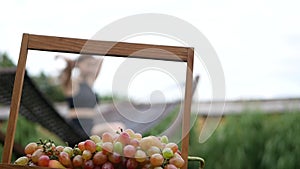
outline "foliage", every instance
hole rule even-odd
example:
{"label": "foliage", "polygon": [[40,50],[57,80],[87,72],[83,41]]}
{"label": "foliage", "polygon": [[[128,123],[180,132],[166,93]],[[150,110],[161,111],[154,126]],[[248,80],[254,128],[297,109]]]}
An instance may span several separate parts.
{"label": "foliage", "polygon": [[[15,136],[15,142],[25,147],[29,142],[34,142],[40,139],[45,140],[45,139],[49,139],[53,140],[57,143],[62,145],[63,144],[64,144],[59,138],[37,124],[33,122],[29,121],[20,115],[19,116],[17,122],[17,126]],[[7,126],[7,122],[5,122],[5,123],[1,129],[1,131],[5,133],[6,131]],[[3,145],[0,145],[0,161],[1,159],[3,149]],[[13,156],[13,161],[15,158],[15,156]]]}
{"label": "foliage", "polygon": [[192,131],[190,141],[190,154],[198,156],[204,157],[206,161],[206,169],[214,169],[239,168],[250,169],[254,168],[261,169],[267,169],[271,168],[275,169],[292,168],[300,168],[300,164],[298,161],[300,157],[300,137],[299,133],[300,129],[300,112],[295,113],[284,113],[276,115],[258,114],[249,113],[238,116],[226,116],[225,120],[206,143],[202,144],[198,143],[198,138],[199,134],[195,126]]}
{"label": "foliage", "polygon": [[15,67],[15,65],[12,60],[8,57],[7,53],[0,53],[0,68],[4,67],[2,68],[11,67]]}
{"label": "foliage", "polygon": [[49,99],[54,102],[60,102],[65,101],[65,98],[61,88],[59,84],[55,84],[52,79],[51,76],[47,76],[44,72],[42,72],[37,76],[33,76],[32,78],[37,85],[41,92]]}

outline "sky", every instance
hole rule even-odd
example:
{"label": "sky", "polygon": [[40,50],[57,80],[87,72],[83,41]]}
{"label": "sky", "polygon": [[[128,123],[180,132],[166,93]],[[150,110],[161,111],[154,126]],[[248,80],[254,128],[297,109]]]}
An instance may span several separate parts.
{"label": "sky", "polygon": [[[0,1],[0,52],[7,52],[14,62],[17,63],[22,33],[27,33],[68,37],[85,38],[90,38],[103,27],[117,20],[127,16],[146,13],[158,13],[171,15],[187,21],[203,33],[216,51],[224,71],[226,86],[226,99],[254,99],[293,97],[300,97],[300,91],[300,1],[294,0],[281,1],[277,0],[190,0],[183,1],[171,0],[160,0],[144,1],[136,0],[118,1],[114,0],[106,1],[82,1],[76,0],[68,1],[54,0],[48,1],[18,0]],[[54,54],[49,54],[49,57],[33,57],[32,61],[29,60],[27,66],[31,73],[35,73],[42,69],[56,73],[63,67],[63,62],[53,60]],[[123,60],[106,59],[98,81],[103,85],[97,89],[102,93],[109,93],[113,74],[108,74],[117,70]],[[200,74],[201,78],[198,88],[200,99],[211,99],[211,83],[208,75],[199,63],[195,62],[195,74]],[[139,94],[137,98],[147,94],[142,92],[144,88],[163,89],[172,89],[172,83],[168,84],[164,74],[159,75],[152,71],[152,76],[159,77],[158,83],[152,83],[141,88],[136,87],[136,90],[128,90]],[[174,40],[161,37],[142,36],[128,39],[129,42],[153,43],[163,43],[169,45],[179,45]],[[146,79],[137,76],[136,82],[131,84],[137,86]],[[39,60],[45,64],[36,64]]]}

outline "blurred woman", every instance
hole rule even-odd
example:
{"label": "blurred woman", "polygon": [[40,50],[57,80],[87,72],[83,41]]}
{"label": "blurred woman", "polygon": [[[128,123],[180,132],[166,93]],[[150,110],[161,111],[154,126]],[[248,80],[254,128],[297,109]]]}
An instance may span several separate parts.
{"label": "blurred woman", "polygon": [[[102,65],[103,59],[97,59],[89,55],[81,55],[77,60],[72,60],[63,56],[59,55],[55,58],[61,58],[66,61],[66,65],[65,69],[61,72],[60,78],[62,85],[63,91],[67,101],[69,110],[67,117],[70,121],[70,124],[77,129],[83,129],[89,135],[94,124],[93,119],[95,115],[95,107],[98,103],[98,97],[92,89],[94,83],[99,74]],[[72,72],[74,68],[78,68],[79,72],[78,76],[76,78],[72,78]]]}

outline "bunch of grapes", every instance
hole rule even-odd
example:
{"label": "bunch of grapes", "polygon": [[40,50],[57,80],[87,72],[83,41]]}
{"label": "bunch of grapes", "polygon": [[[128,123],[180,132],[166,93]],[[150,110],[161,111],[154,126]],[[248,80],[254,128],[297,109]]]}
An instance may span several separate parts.
{"label": "bunch of grapes", "polygon": [[103,133],[101,137],[96,135],[91,136],[90,139],[80,142],[73,148],[66,146],[57,146],[51,141],[41,141],[38,143],[29,143],[25,148],[25,152],[26,156],[21,157],[16,160],[15,164],[20,165],[39,166],[53,168],[91,169],[174,169],[181,168],[185,163],[180,154],[177,144],[168,141],[168,136],[157,137],[153,136],[142,137],[141,133],[136,133],[130,129],[126,129],[124,132],[121,128],[121,132],[113,133],[114,134],[107,132]]}

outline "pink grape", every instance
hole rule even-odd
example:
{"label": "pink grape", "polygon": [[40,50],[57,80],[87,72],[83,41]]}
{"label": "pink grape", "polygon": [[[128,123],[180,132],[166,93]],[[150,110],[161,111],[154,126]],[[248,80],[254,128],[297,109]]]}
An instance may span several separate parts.
{"label": "pink grape", "polygon": [[108,142],[113,142],[113,135],[112,134],[108,132],[104,132],[102,135],[102,141],[103,143]]}
{"label": "pink grape", "polygon": [[123,149],[123,153],[125,157],[133,157],[134,156],[136,152],[136,148],[134,146],[130,145],[126,145]]}
{"label": "pink grape", "polygon": [[122,132],[119,136],[117,140],[117,141],[121,142],[124,146],[130,143],[130,137],[128,133],[124,132]]}

